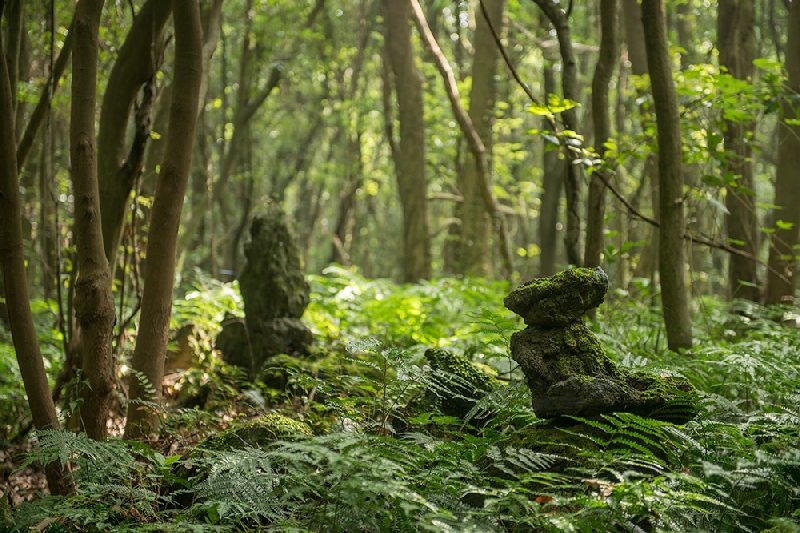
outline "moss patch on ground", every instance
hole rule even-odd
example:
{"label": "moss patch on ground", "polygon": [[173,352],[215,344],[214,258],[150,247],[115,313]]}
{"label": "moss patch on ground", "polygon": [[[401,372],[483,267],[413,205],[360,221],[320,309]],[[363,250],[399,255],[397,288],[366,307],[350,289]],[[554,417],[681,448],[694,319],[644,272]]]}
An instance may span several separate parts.
{"label": "moss patch on ground", "polygon": [[297,421],[277,413],[272,413],[230,428],[208,438],[201,443],[199,448],[217,451],[227,451],[249,447],[263,447],[277,440],[285,440],[300,439],[314,435],[309,426],[303,422]]}

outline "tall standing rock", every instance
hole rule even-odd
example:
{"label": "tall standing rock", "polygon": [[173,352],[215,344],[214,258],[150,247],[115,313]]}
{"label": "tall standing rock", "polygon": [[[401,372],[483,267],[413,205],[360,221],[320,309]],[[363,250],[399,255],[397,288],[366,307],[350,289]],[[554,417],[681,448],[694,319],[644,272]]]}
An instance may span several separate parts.
{"label": "tall standing rock", "polygon": [[280,353],[306,353],[312,342],[311,332],[300,320],[308,304],[310,290],[306,281],[298,247],[294,236],[285,220],[284,214],[278,205],[270,204],[264,213],[257,215],[252,221],[250,230],[251,238],[245,249],[246,263],[239,278],[240,289],[244,302],[245,320],[228,323],[218,337],[216,345],[224,354],[226,361],[246,369],[253,379],[267,358]]}

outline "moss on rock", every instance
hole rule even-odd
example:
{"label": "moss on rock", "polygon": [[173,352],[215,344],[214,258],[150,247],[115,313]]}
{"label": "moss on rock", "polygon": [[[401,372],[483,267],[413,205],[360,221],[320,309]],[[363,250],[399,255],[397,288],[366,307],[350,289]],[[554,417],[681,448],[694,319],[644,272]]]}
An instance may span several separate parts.
{"label": "moss on rock", "polygon": [[455,354],[438,348],[431,348],[424,353],[433,371],[432,383],[426,395],[427,400],[438,408],[445,415],[463,418],[476,404],[481,398],[498,387],[496,375],[490,373],[484,368],[478,366],[462,355]]}
{"label": "moss on rock", "polygon": [[504,300],[505,307],[522,317],[526,325],[534,325],[550,327],[564,326],[579,319],[589,311],[602,303],[608,288],[608,277],[600,267],[594,269],[588,268],[577,268],[564,271],[547,278],[536,278],[514,290]]}
{"label": "moss on rock", "polygon": [[536,279],[514,291],[505,300],[506,307],[524,318],[527,328],[512,335],[511,344],[512,357],[521,367],[531,391],[533,411],[541,418],[550,418],[563,415],[589,417],[612,412],[627,412],[676,423],[685,423],[698,413],[698,392],[685,378],[641,372],[626,372],[618,369],[605,353],[599,341],[583,320],[584,313],[602,303],[609,281],[601,269],[576,268],[545,278]]}
{"label": "moss on rock", "polygon": [[289,440],[309,437],[313,434],[309,426],[303,422],[297,421],[277,413],[272,413],[262,417],[237,425],[210,437],[206,439],[200,444],[198,448],[220,451],[227,451],[249,447],[262,447],[277,440]]}

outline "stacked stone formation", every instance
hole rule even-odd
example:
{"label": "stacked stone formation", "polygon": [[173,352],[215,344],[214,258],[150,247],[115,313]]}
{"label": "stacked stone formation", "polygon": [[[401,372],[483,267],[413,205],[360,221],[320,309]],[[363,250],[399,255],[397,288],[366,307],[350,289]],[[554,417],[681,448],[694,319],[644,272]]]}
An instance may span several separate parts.
{"label": "stacked stone formation", "polygon": [[252,378],[260,369],[267,358],[280,353],[306,353],[312,342],[311,332],[300,320],[308,304],[310,289],[305,279],[299,251],[294,237],[279,206],[270,204],[264,213],[253,218],[250,231],[251,238],[245,249],[246,263],[239,278],[240,290],[244,302],[245,323],[232,323],[227,334],[224,329],[217,340],[217,347],[222,350],[228,362],[245,368]]}
{"label": "stacked stone formation", "polygon": [[577,268],[561,272],[551,277],[534,279],[511,292],[503,301],[507,308],[522,317],[527,327],[511,336],[511,355],[521,367],[531,391],[533,411],[542,419],[564,415],[590,417],[612,412],[628,412],[683,424],[694,417],[696,412],[697,391],[686,379],[643,372],[628,372],[620,370],[606,355],[598,339],[584,323],[584,315],[601,304],[608,289],[608,276],[598,268]]}

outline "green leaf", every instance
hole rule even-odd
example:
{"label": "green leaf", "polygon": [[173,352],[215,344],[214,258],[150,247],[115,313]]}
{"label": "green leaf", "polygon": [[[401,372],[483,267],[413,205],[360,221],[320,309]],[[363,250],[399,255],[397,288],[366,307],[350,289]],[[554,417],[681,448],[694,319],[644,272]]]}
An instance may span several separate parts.
{"label": "green leaf", "polygon": [[758,58],[753,60],[753,65],[760,69],[773,72],[780,73],[782,68],[782,63],[771,60],[767,58]]}
{"label": "green leaf", "polygon": [[181,459],[181,455],[174,455],[166,458],[163,463],[163,466],[169,466],[173,464]]}

